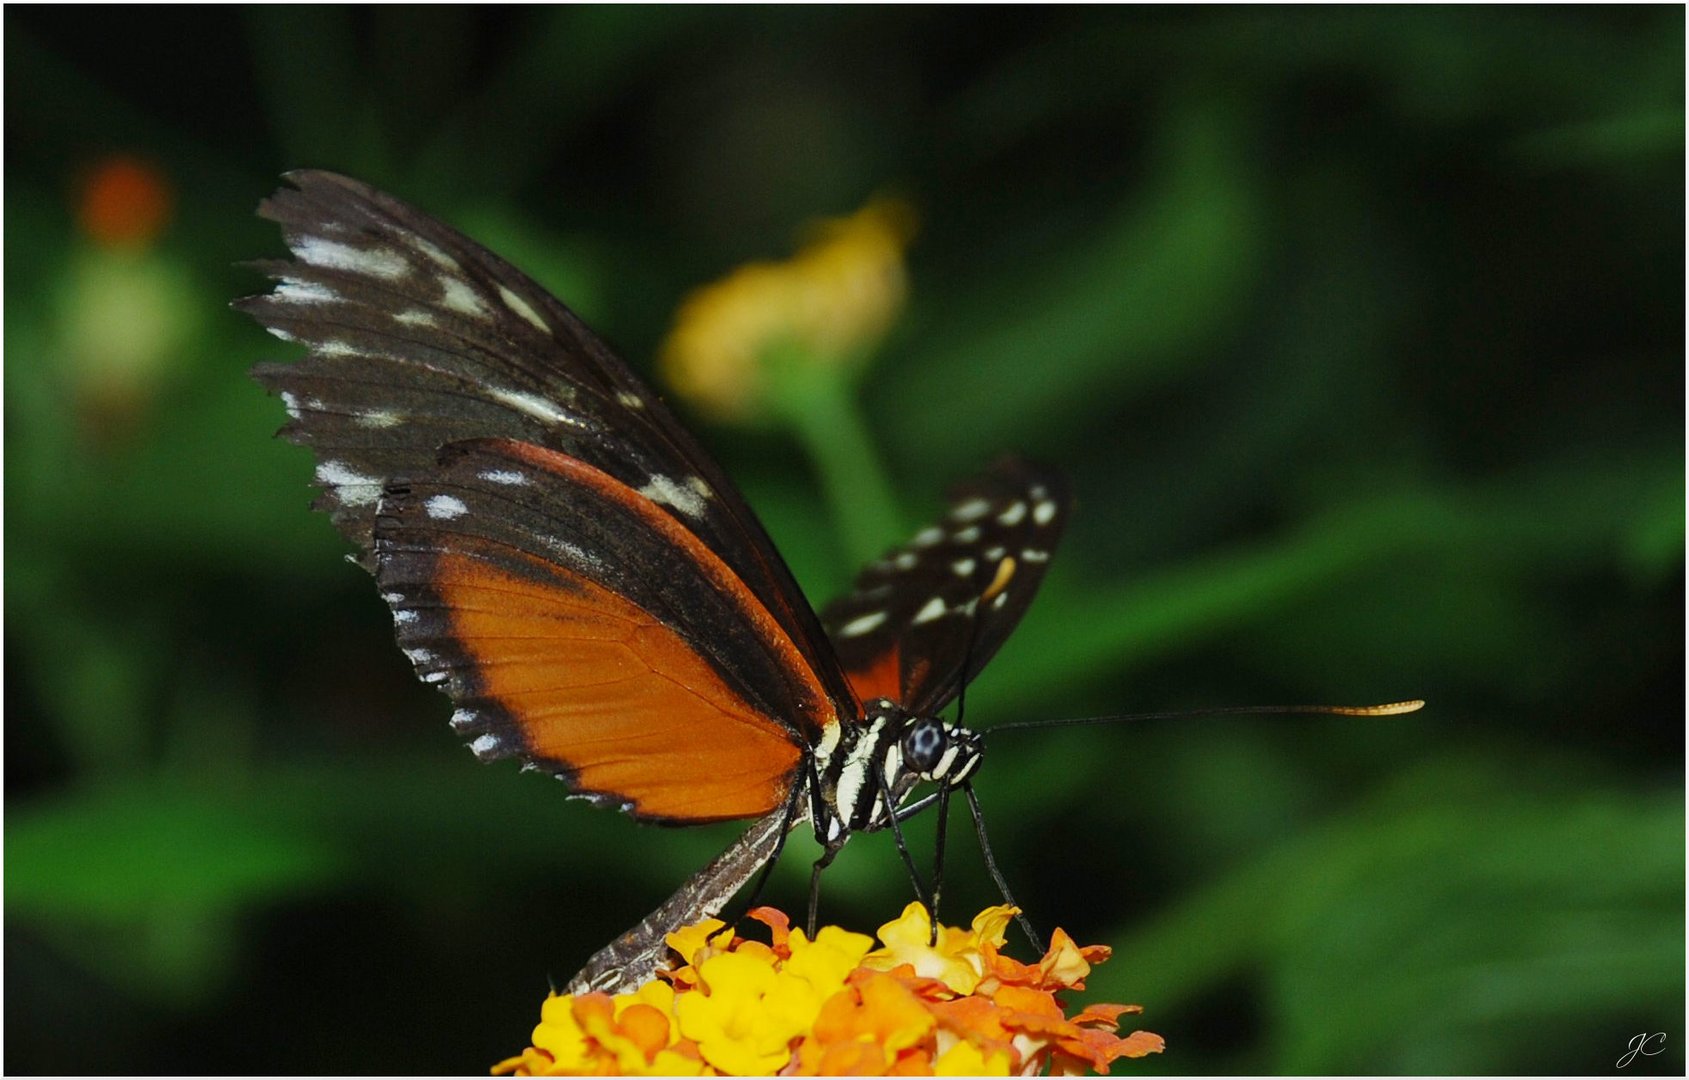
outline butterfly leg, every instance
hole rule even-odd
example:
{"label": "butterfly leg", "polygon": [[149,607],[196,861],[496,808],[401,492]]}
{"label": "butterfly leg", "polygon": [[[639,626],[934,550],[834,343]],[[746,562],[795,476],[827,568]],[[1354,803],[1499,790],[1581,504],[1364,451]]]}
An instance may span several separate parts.
{"label": "butterfly leg", "polygon": [[[891,797],[889,784],[883,768],[879,767],[877,773],[881,798],[898,849],[910,878],[917,898],[930,898],[920,876],[901,830],[898,813]],[[933,924],[936,928],[936,916],[933,916]]]}
{"label": "butterfly leg", "polygon": [[962,789],[967,799],[985,863],[1005,902],[1016,909],[1016,919],[1031,943],[1038,952],[1042,953],[1045,948],[1040,938],[1012,896],[1007,883],[995,861],[988,839],[980,805],[971,783],[963,783]]}
{"label": "butterfly leg", "polygon": [[930,927],[929,946],[937,946],[939,922],[939,910],[945,854],[946,832],[949,797],[952,787],[948,784],[944,784],[937,793],[938,806],[936,827],[934,875],[929,913],[930,917]]}
{"label": "butterfly leg", "polygon": [[899,822],[907,821],[934,805],[939,800],[939,793],[935,791],[919,799],[915,802],[899,808],[896,817]]}
{"label": "butterfly leg", "polygon": [[820,881],[822,873],[831,863],[839,850],[839,846],[828,845],[821,856],[812,866],[806,933],[810,940],[814,940],[816,934]]}
{"label": "butterfly leg", "polygon": [[934,884],[931,896],[930,913],[932,929],[929,945],[936,945],[938,921],[938,910],[942,879],[949,794],[952,789],[948,784],[937,791],[924,796],[913,803],[898,808],[891,818],[896,823],[904,822],[916,816],[935,804],[939,805],[939,821],[937,831],[937,843]]}
{"label": "butterfly leg", "polygon": [[806,932],[810,940],[814,940],[817,926],[821,874],[832,862],[851,834],[850,830],[829,807],[824,796],[821,778],[812,755],[808,760],[808,787],[811,799],[810,813],[817,841],[823,845],[823,853],[812,866]]}

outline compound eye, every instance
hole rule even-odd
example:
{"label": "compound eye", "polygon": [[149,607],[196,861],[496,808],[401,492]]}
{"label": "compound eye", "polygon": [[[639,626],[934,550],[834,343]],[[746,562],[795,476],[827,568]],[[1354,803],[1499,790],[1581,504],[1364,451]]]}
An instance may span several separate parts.
{"label": "compound eye", "polygon": [[916,721],[909,729],[903,738],[902,755],[907,766],[917,773],[930,774],[938,765],[947,749],[948,737],[941,723],[935,720],[923,718]]}

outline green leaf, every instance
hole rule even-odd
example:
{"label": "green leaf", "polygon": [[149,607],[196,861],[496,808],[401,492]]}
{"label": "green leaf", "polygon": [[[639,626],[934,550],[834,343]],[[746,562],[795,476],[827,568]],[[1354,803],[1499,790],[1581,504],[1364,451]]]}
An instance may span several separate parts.
{"label": "green leaf", "polygon": [[[1520,760],[1515,783],[1501,783],[1481,760],[1433,758],[1395,778],[1383,791],[1321,829],[1233,868],[1116,944],[1116,960],[1092,981],[1092,991],[1105,999],[1120,993],[1165,1014],[1250,971],[1266,972],[1268,1057],[1251,1062],[1245,1071],[1305,1073],[1485,1073],[1521,1060],[1558,1060],[1569,1067],[1588,1067],[1623,1050],[1623,1023],[1670,1025],[1672,988],[1681,986],[1683,863],[1681,798],[1671,793],[1628,792],[1582,775],[1582,770],[1541,758]],[[1546,1058],[1539,1049],[1544,1029],[1556,1032]]]}

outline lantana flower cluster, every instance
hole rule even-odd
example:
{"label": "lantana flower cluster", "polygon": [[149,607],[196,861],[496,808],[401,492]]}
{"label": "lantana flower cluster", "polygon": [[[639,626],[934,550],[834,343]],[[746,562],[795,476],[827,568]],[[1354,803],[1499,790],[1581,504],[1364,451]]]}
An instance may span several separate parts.
{"label": "lantana flower cluster", "polygon": [[529,1048],[493,1067],[494,1075],[1010,1075],[1106,1073],[1113,1060],[1163,1051],[1162,1037],[1145,1031],[1117,1035],[1119,1017],[1142,1011],[1135,1005],[1093,1004],[1068,1017],[1059,994],[1083,988],[1086,975],[1111,952],[1106,946],[1079,947],[1060,929],[1040,961],[1024,964],[1001,953],[1014,907],[998,906],[983,911],[967,930],[942,925],[933,946],[927,911],[916,901],[879,930],[880,948],[866,935],[826,926],[811,940],[775,908],[758,908],[749,914],[772,931],[769,944],[744,938],[714,918],[668,936],[677,964],[629,994],[552,994],[545,1002]]}

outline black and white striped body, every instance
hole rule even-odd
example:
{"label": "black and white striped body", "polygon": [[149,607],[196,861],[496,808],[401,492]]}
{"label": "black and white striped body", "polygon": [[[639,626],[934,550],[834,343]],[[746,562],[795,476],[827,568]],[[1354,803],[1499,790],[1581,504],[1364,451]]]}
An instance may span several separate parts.
{"label": "black and white striped body", "polygon": [[967,781],[979,766],[983,745],[979,733],[937,718],[914,715],[890,700],[881,698],[865,703],[863,724],[844,731],[836,741],[816,747],[814,773],[820,788],[811,791],[811,817],[818,842],[835,851],[855,831],[876,831],[891,824],[891,811],[902,804],[922,781],[953,788]]}

